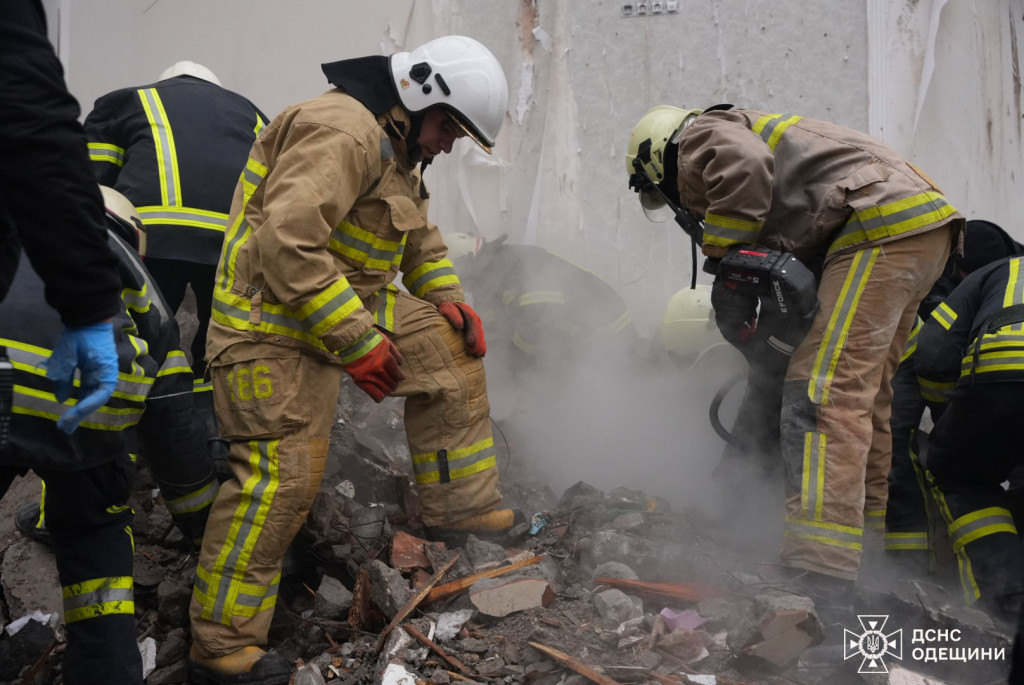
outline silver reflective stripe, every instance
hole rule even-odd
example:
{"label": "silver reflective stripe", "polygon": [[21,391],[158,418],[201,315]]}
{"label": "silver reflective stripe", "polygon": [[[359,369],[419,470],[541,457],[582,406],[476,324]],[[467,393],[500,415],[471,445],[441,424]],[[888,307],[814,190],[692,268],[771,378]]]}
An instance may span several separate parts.
{"label": "silver reflective stripe", "polygon": [[231,594],[232,586],[237,579],[243,578],[250,554],[260,530],[255,524],[260,508],[264,505],[263,498],[269,487],[271,499],[276,489],[276,476],[271,470],[270,443],[279,441],[258,440],[250,442],[250,448],[258,451],[257,463],[249,480],[243,485],[242,502],[246,502],[246,494],[249,498],[243,509],[236,510],[232,515],[231,528],[235,532],[229,553],[224,561],[221,572],[217,575],[219,582],[212,612],[213,620],[220,621],[224,617],[226,605]]}
{"label": "silver reflective stripe", "polygon": [[94,591],[68,597],[63,599],[63,606],[65,613],[72,610],[112,602],[133,602],[133,588],[116,588],[102,587]]}
{"label": "silver reflective stripe", "polygon": [[404,241],[398,244],[398,251],[380,249],[361,239],[346,232],[340,227],[333,230],[332,239],[337,241],[343,245],[359,252],[367,255],[368,260],[377,260],[387,263],[389,266],[395,262],[397,256],[402,254],[404,250]]}
{"label": "silver reflective stripe", "polygon": [[248,165],[242,172],[243,180],[253,186],[258,186],[265,177],[265,174],[259,172],[259,171],[251,169]]}
{"label": "silver reflective stripe", "polygon": [[267,588],[266,594],[261,596],[254,594],[250,594],[240,591],[237,598],[237,604],[250,607],[257,608],[261,606],[266,599],[277,597],[279,584],[275,583]]}
{"label": "silver reflective stripe", "polygon": [[212,504],[216,496],[219,489],[219,485],[217,481],[213,480],[198,490],[183,496],[166,501],[167,509],[173,514],[184,514],[198,511]]}
{"label": "silver reflective stripe", "polygon": [[150,208],[138,209],[144,223],[173,223],[188,222],[206,224],[217,230],[225,230],[228,218],[227,214],[222,214],[187,208],[164,207],[159,209]]}
{"label": "silver reflective stripe", "polygon": [[830,538],[838,542],[847,543],[847,545],[853,545],[859,548],[862,543],[863,535],[827,527],[822,527],[798,522],[792,519],[787,519],[785,526],[787,530],[792,532],[799,537],[821,537]]}
{"label": "silver reflective stripe", "polygon": [[[44,364],[50,356],[8,346],[8,357],[13,362],[34,368],[36,375],[45,376],[45,369]],[[131,377],[126,374],[120,373],[116,389],[121,394],[144,398],[148,395],[152,387],[152,380],[139,382],[126,380]],[[7,345],[12,344],[8,341]]]}
{"label": "silver reflective stripe", "polygon": [[[1001,510],[1006,513],[994,513],[960,525],[955,530],[950,530],[950,541],[955,549],[961,548],[970,541],[989,534],[1000,533],[1007,533],[1006,526],[1015,529],[1013,518],[1009,511]],[[991,526],[1000,526],[1000,529],[979,535],[971,535]],[[970,535],[972,540],[963,540]],[[956,522],[949,527],[952,529]]]}
{"label": "silver reflective stripe", "polygon": [[456,275],[454,267],[440,267],[435,269],[428,271],[420,276],[411,283],[406,283],[407,289],[413,293],[419,292],[424,285],[440,277],[451,275]]}

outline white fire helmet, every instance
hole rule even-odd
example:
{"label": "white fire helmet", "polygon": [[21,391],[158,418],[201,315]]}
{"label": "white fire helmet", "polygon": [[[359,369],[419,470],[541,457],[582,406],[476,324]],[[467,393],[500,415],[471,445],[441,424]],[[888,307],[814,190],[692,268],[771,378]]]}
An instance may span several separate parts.
{"label": "white fire helmet", "polygon": [[392,78],[402,104],[410,113],[419,113],[436,106],[442,107],[454,115],[454,119],[481,148],[490,153],[505,118],[508,101],[508,87],[505,75],[497,59],[487,48],[477,41],[465,36],[452,35],[437,38],[409,52],[401,52],[391,55],[389,60]]}
{"label": "white fire helmet", "polygon": [[219,86],[222,85],[216,75],[208,68],[200,64],[186,60],[176,62],[176,63],[164,70],[159,77],[160,81],[182,75],[187,75],[204,80]]}
{"label": "white fire helmet", "polygon": [[146,249],[146,234],[144,225],[135,207],[124,195],[110,187],[100,185],[108,221],[108,226],[131,246],[137,250],[140,256],[145,257]]}

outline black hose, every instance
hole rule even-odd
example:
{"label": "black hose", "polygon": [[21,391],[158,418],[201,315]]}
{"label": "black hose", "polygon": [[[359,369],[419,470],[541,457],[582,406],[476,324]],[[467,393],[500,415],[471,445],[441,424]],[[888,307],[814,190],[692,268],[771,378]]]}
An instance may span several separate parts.
{"label": "black hose", "polygon": [[725,427],[718,416],[720,407],[725,398],[734,386],[747,377],[747,371],[743,371],[735,374],[726,380],[716,393],[711,403],[709,410],[709,419],[716,433],[728,444],[737,448],[742,449],[743,445],[740,440],[732,435]]}

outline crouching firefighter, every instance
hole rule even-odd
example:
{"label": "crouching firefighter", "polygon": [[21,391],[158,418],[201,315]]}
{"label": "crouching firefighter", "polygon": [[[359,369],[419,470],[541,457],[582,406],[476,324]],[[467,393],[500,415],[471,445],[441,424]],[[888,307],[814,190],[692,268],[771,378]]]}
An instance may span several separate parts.
{"label": "crouching firefighter", "polygon": [[217,486],[202,423],[191,409],[192,372],[178,345],[177,325],[143,267],[138,249],[144,245],[141,223],[133,223],[134,211],[124,197],[104,188],[109,246],[117,257],[122,306],[112,319],[119,368],[116,387],[107,403],[87,415],[69,435],[65,420],[81,398],[81,383],[75,379],[73,388],[56,387],[45,375],[52,351],[67,343],[58,313],[45,305],[43,283],[25,258],[21,260],[7,296],[0,304],[0,342],[6,358],[0,364],[0,406],[10,409],[0,414],[0,493],[5,492],[15,475],[33,470],[46,481],[46,525],[53,547],[62,588],[64,616],[69,638],[63,669],[65,683],[142,683],[142,668],[136,638],[133,592],[132,510],[127,503],[134,477],[133,444],[145,454],[175,521],[187,538],[200,539]]}
{"label": "crouching firefighter", "polygon": [[1024,387],[1024,257],[1013,257],[984,266],[966,277],[932,312],[919,333],[916,360],[918,377],[933,416],[937,416],[924,464],[937,506],[946,522],[951,545],[956,556],[965,600],[1009,624],[1015,621],[1024,596],[1024,558],[1007,491],[1001,485],[1023,461],[1017,429]]}

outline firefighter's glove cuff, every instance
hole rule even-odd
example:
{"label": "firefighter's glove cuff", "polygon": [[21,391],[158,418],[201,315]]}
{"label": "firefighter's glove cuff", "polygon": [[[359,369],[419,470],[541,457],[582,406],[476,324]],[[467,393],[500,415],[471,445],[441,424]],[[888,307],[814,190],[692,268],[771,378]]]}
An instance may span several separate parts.
{"label": "firefighter's glove cuff", "polygon": [[[402,356],[390,338],[372,328],[360,341],[341,352],[344,367],[358,387],[368,394],[374,401],[379,403],[393,392],[405,377],[398,367],[403,361]],[[361,348],[353,350],[357,345]]]}
{"label": "firefighter's glove cuff", "polygon": [[438,310],[455,329],[463,332],[467,353],[474,357],[484,357],[486,353],[486,345],[482,322],[478,314],[467,303],[461,302],[446,301],[437,306]]}
{"label": "firefighter's glove cuff", "polygon": [[716,279],[712,286],[711,301],[715,314],[716,323],[724,338],[730,343],[738,347],[744,344],[750,337],[756,329],[758,299],[756,294],[739,290],[731,284],[720,279]]}
{"label": "firefighter's glove cuff", "polygon": [[49,359],[45,364],[47,377],[55,383],[55,397],[61,403],[73,396],[75,369],[79,370],[80,391],[78,401],[57,422],[58,428],[68,434],[72,433],[87,416],[102,407],[109,399],[116,388],[118,377],[118,361],[112,322],[104,322],[81,327],[64,329],[59,336]]}

